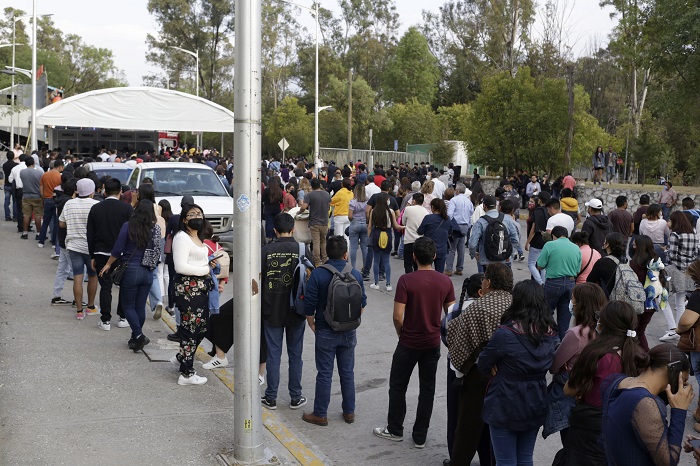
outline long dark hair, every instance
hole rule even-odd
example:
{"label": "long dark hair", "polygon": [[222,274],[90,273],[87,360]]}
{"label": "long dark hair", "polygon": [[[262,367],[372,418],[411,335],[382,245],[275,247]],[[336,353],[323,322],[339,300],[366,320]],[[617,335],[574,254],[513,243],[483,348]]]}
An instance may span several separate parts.
{"label": "long dark hair", "polygon": [[139,186],[138,193],[138,197],[139,201],[143,200],[147,200],[151,201],[151,203],[155,204],[155,194],[154,189],[152,184],[143,184]]}
{"label": "long dark hair", "polygon": [[377,195],[376,201],[371,213],[372,224],[374,228],[385,229],[390,228],[391,224],[388,218],[389,214],[389,206],[388,208],[389,196],[387,193],[381,193]]}
{"label": "long dark hair", "polygon": [[634,252],[632,258],[633,262],[640,267],[646,268],[651,260],[657,260],[659,255],[655,252],[653,243],[650,237],[643,235],[638,235],[634,237]]}
{"label": "long dark hair", "polygon": [[279,177],[275,176],[269,178],[267,186],[269,190],[269,204],[278,204],[283,201],[284,193],[282,189],[281,181]]}
{"label": "long dark hair", "polygon": [[129,220],[129,239],[136,244],[138,249],[145,249],[152,237],[152,229],[156,223],[156,219],[154,209],[154,205],[149,199],[141,199],[137,204],[132,215]]}
{"label": "long dark hair", "polygon": [[584,327],[589,327],[589,338],[593,339],[598,317],[608,301],[607,297],[602,289],[599,285],[592,283],[581,283],[574,286],[572,290],[572,297],[576,302],[573,312],[575,324],[581,326],[581,336]]}
{"label": "long dark hair", "polygon": [[677,234],[694,234],[694,230],[693,227],[684,213],[680,211],[677,211],[670,214],[670,227],[671,231]]}
{"label": "long dark hair", "polygon": [[580,396],[590,391],[593,385],[593,379],[596,373],[599,360],[608,353],[619,351],[623,373],[630,376],[638,376],[641,370],[648,366],[648,356],[640,347],[638,338],[626,336],[629,330],[636,330],[638,323],[637,315],[631,305],[625,302],[613,300],[609,302],[601,313],[599,323],[602,327],[601,334],[584,348],[572,369],[568,385]]}
{"label": "long dark hair", "polygon": [[471,298],[475,298],[479,297],[478,292],[481,288],[481,284],[484,274],[482,273],[476,273],[464,279],[462,288],[460,296],[457,307],[455,308],[457,311],[461,311],[464,302],[467,296]]}
{"label": "long dark hair", "polygon": [[543,287],[532,279],[519,282],[514,286],[512,304],[505,312],[502,319],[502,323],[514,322],[519,324],[523,332],[535,346],[539,345],[543,335],[550,334],[556,329],[556,324],[552,316],[552,312],[545,298]]}
{"label": "long dark hair", "polygon": [[173,214],[171,206],[168,200],[164,199],[157,204],[161,207],[161,215],[165,221],[167,223],[172,216]]}
{"label": "long dark hair", "polygon": [[440,215],[443,220],[448,220],[449,218],[446,206],[445,201],[439,198],[434,198],[430,203],[431,210],[436,214]]}
{"label": "long dark hair", "polygon": [[[179,220],[178,226],[178,230],[183,232],[188,233],[187,225],[184,223],[187,215],[191,210],[196,209],[200,210],[204,216],[204,212],[202,208],[196,204],[186,204],[182,209]],[[198,236],[200,240],[203,240],[202,230],[198,231]]]}

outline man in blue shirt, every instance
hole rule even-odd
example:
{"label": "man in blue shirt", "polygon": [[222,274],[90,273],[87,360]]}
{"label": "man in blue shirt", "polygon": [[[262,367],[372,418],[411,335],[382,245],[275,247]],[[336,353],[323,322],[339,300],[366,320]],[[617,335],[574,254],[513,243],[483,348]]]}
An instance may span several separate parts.
{"label": "man in blue shirt", "polygon": [[[312,273],[307,284],[304,300],[308,325],[315,334],[315,356],[317,372],[313,413],[304,413],[302,417],[304,421],[321,426],[328,426],[327,411],[330,400],[334,361],[337,360],[341,388],[343,416],[346,423],[353,423],[355,418],[354,351],[357,342],[356,331],[338,332],[331,329],[324,317],[328,294],[328,288],[333,277],[330,271],[317,267]],[[348,259],[347,243],[342,236],[333,236],[327,240],[326,247],[328,258],[326,263],[341,271],[346,266]],[[361,274],[353,268],[352,273],[362,289],[362,312],[366,306],[367,300]]]}
{"label": "man in blue shirt", "polygon": [[446,275],[451,276],[454,264],[455,251],[457,254],[457,263],[455,271],[455,275],[462,275],[464,264],[464,258],[466,239],[471,222],[474,207],[470,199],[466,194],[466,186],[459,182],[456,187],[456,191],[457,195],[449,201],[447,211],[449,218],[454,220],[459,226],[461,232],[461,236],[454,235],[450,241],[445,270]]}
{"label": "man in blue shirt", "polygon": [[[471,234],[468,243],[469,251],[472,258],[476,257],[479,274],[483,272],[486,265],[493,262],[486,257],[483,238],[489,222],[482,216],[475,223],[472,228]],[[497,219],[500,214],[497,209],[497,202],[494,196],[489,195],[483,198],[483,205],[485,212],[485,216]],[[505,217],[503,223],[508,231],[509,239],[515,249],[519,241],[517,229],[514,223],[505,221]],[[510,266],[510,258],[502,262]]]}

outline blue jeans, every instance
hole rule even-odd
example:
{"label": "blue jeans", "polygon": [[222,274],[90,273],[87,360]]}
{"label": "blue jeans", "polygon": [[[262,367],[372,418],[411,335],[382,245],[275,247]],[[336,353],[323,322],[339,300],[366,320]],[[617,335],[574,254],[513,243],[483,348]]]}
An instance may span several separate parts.
{"label": "blue jeans", "polygon": [[404,246],[404,235],[401,235],[400,237],[399,248],[398,246],[397,256],[401,259],[403,258]]}
{"label": "blue jeans", "polygon": [[[16,218],[17,214],[17,206],[14,192],[14,188],[11,184],[4,186],[4,201],[5,219],[9,219]],[[12,202],[12,215],[10,209],[10,205]]]}
{"label": "blue jeans", "polygon": [[694,351],[689,353],[690,355],[690,360],[692,367],[693,367],[695,376],[699,384],[700,382],[700,352],[694,352]]}
{"label": "blue jeans", "polygon": [[315,334],[315,357],[317,372],[313,413],[320,417],[327,417],[327,412],[330,401],[334,363],[337,359],[338,372],[340,381],[342,399],[342,409],[344,414],[351,414],[355,412],[355,390],[354,377],[355,349],[357,341],[355,330],[347,332],[335,332],[328,328],[317,328]]}
{"label": "blue jeans", "polygon": [[288,384],[289,395],[292,400],[299,399],[302,395],[302,387],[301,382],[303,363],[302,356],[304,335],[306,320],[301,320],[295,325],[289,325],[285,327],[273,327],[263,323],[263,327],[267,346],[266,370],[267,374],[267,387],[264,394],[269,399],[276,400],[280,378],[280,365],[282,350],[283,338],[286,333],[287,353],[289,361]]}
{"label": "blue jeans", "polygon": [[367,263],[368,245],[367,225],[364,218],[360,219],[353,218],[349,227],[350,259],[352,267],[357,270],[356,265],[358,241],[363,261],[363,269]]}
{"label": "blue jeans", "polygon": [[491,439],[497,466],[529,466],[533,465],[533,453],[539,429],[535,429],[517,432],[502,428],[497,428],[490,425],[490,431]]}
{"label": "blue jeans", "polygon": [[663,215],[663,218],[668,221],[670,217],[670,215],[672,208],[668,206],[665,204],[661,204],[662,211]]}
{"label": "blue jeans", "polygon": [[152,271],[145,267],[131,263],[125,270],[120,287],[120,298],[125,316],[132,330],[131,338],[134,339],[138,337],[142,334],[142,330],[145,320],[145,308],[148,295],[153,279],[153,275]]}
{"label": "blue jeans", "polygon": [[151,311],[154,311],[157,304],[162,302],[162,295],[159,284],[157,278],[157,268],[152,271],[153,278],[151,286],[149,290],[149,300]]}
{"label": "blue jeans", "polygon": [[568,329],[571,316],[569,309],[569,303],[571,299],[571,291],[576,283],[574,278],[559,277],[561,278],[548,278],[544,284],[544,289],[545,297],[549,306],[553,311],[556,310],[558,333],[560,340],[563,340],[565,334]]}
{"label": "blue jeans", "polygon": [[51,227],[51,242],[56,245],[57,239],[57,227],[56,223],[57,219],[55,203],[54,198],[44,199],[44,211],[41,231],[39,238],[39,243],[43,245],[46,239],[49,226]]}
{"label": "blue jeans", "polygon": [[542,250],[530,246],[528,258],[528,267],[530,271],[532,277],[535,281],[541,285],[545,284],[544,283],[546,273],[545,270],[539,271],[537,268],[536,264]]}
{"label": "blue jeans", "polygon": [[380,269],[384,270],[386,277],[386,284],[389,285],[391,284],[391,273],[390,256],[390,252],[386,252],[379,250],[374,250],[374,255],[376,256],[376,260],[373,265],[374,281],[375,284],[378,284],[379,279]]}
{"label": "blue jeans", "polygon": [[466,236],[470,226],[466,224],[460,224],[459,226],[463,236],[461,237],[452,237],[452,238],[449,244],[449,250],[446,259],[446,263],[445,270],[449,272],[453,271],[455,252],[457,253],[457,258],[456,271],[462,271],[464,267]]}

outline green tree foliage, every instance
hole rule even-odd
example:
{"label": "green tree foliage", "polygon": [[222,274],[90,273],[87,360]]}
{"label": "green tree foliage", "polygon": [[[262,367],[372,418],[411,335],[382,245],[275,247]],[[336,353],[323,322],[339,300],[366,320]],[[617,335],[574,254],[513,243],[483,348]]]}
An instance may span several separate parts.
{"label": "green tree foliage", "polygon": [[433,163],[440,166],[445,166],[454,160],[455,153],[455,149],[454,145],[446,141],[440,141],[435,144],[430,152],[432,164]]}
{"label": "green tree foliage", "polygon": [[398,103],[408,103],[412,98],[423,104],[432,104],[437,92],[437,84],[439,77],[436,58],[431,53],[426,39],[417,28],[411,27],[400,40],[388,64],[384,80],[386,88],[385,99]]}
{"label": "green tree foliage", "polygon": [[467,130],[473,111],[471,104],[455,104],[448,107],[438,107],[438,122],[441,138],[447,140],[453,140],[466,141],[467,137]]}
{"label": "green tree foliage", "polygon": [[439,139],[439,132],[437,122],[437,118],[429,104],[421,103],[415,97],[404,104],[395,104],[388,108],[387,112],[389,118],[393,123],[393,128],[389,131],[381,135],[377,140],[377,148],[390,150],[393,149],[393,141],[398,139],[400,148],[405,148],[406,144],[425,143],[432,143]]}
{"label": "green tree foliage", "polygon": [[[37,64],[44,67],[50,87],[63,87],[65,97],[98,89],[126,85],[124,73],[115,66],[113,55],[110,50],[85,44],[77,34],[65,34],[55,26],[50,17],[39,17],[37,23]],[[24,19],[16,22],[16,44],[26,44],[16,46],[15,62],[17,67],[31,70],[31,52],[29,31],[26,28]],[[6,8],[0,26],[1,42],[12,43],[12,32],[13,18],[25,15],[25,12],[11,8]],[[0,48],[0,61],[6,64],[12,64],[12,47]],[[10,86],[11,77],[7,75],[0,75],[0,87]],[[28,78],[19,75],[15,78],[17,83],[28,82]],[[26,24],[31,26],[29,19]]]}
{"label": "green tree foliage", "polygon": [[283,137],[287,140],[290,148],[286,151],[287,156],[307,155],[313,151],[313,115],[306,114],[306,109],[300,105],[295,97],[285,97],[274,112],[267,116],[264,122],[264,129],[265,143],[264,152],[269,155],[278,154],[281,158],[281,151],[277,144]]}

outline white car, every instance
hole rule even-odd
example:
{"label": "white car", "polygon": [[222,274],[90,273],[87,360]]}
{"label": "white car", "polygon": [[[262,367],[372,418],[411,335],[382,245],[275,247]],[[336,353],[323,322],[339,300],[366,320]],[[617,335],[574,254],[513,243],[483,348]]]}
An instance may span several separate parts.
{"label": "white car", "polygon": [[[215,172],[207,165],[195,163],[177,162],[150,162],[136,165],[128,180],[128,185],[133,189],[138,189],[144,178],[152,179],[157,203],[164,199],[169,201],[174,214],[179,214],[181,200],[184,195],[192,195],[196,204],[203,208],[205,218],[212,224],[215,233],[221,235],[233,230],[233,217],[234,201]],[[221,246],[232,256],[232,242],[222,241]],[[231,235],[222,235],[229,238]]]}
{"label": "white car", "polygon": [[122,184],[126,184],[133,169],[132,166],[124,163],[104,162],[91,162],[84,165],[88,170],[96,173],[99,178],[109,175],[113,178],[119,179]]}

